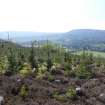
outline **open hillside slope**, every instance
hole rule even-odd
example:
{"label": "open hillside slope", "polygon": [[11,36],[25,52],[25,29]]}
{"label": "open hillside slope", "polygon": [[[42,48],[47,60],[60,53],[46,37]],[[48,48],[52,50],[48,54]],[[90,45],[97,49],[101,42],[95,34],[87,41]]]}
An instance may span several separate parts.
{"label": "open hillside slope", "polygon": [[6,54],[0,55],[0,101],[1,105],[104,105],[105,103],[105,59],[103,58],[97,58],[93,56],[94,55],[85,51],[80,55],[76,55],[69,52],[70,51],[64,48],[65,47],[58,46],[49,42],[48,41],[46,45],[36,47],[34,43],[32,44],[31,48],[25,48],[23,47],[20,49],[11,47],[8,51],[9,54]]}
{"label": "open hillside slope", "polygon": [[105,49],[104,44],[105,46],[105,31],[103,30],[95,30],[85,29],[82,29],[78,30],[73,30],[69,32],[65,33],[66,34],[59,39],[61,43],[62,43],[66,46],[70,48],[79,49],[84,49],[82,48],[94,50],[104,51]]}
{"label": "open hillside slope", "polygon": [[[101,74],[101,75],[93,79],[86,80],[82,79],[71,78],[66,77],[62,74],[57,74],[53,77],[56,78],[52,81],[49,81],[45,79],[42,80],[33,78],[34,77],[30,76],[26,78],[21,78],[20,76],[16,75],[10,77],[6,76],[0,76],[0,95],[4,97],[5,101],[5,104],[3,105],[12,105],[10,104],[17,105],[105,105],[105,74]],[[73,99],[68,97],[66,100],[63,95],[64,94],[65,94],[69,86],[70,87],[72,86],[78,89],[80,86],[81,92]],[[28,92],[25,97],[24,95],[25,93],[21,93],[22,90],[21,89],[22,86],[27,86],[28,90],[27,90]],[[58,91],[61,96],[56,96],[56,92]],[[53,95],[54,93],[55,95],[55,96]],[[70,93],[73,94],[75,93]],[[23,96],[21,95],[23,94]],[[57,81],[58,80],[60,81]]]}

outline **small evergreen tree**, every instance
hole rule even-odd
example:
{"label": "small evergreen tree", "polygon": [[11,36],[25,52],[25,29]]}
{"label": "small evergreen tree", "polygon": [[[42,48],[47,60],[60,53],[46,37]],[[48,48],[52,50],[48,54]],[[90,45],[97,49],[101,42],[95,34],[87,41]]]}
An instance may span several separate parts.
{"label": "small evergreen tree", "polygon": [[53,60],[49,59],[47,61],[47,70],[49,71],[53,65],[52,61]]}
{"label": "small evergreen tree", "polygon": [[49,43],[47,39],[47,70],[49,71],[51,68],[53,64],[52,62],[50,53],[52,52],[50,52]]}
{"label": "small evergreen tree", "polygon": [[11,48],[10,49],[10,54],[8,56],[8,60],[9,66],[8,67],[8,71],[12,73],[16,73],[17,71],[17,63],[16,59],[15,54]]}
{"label": "small evergreen tree", "polygon": [[80,64],[77,71],[76,72],[76,76],[81,79],[88,79],[92,77],[92,73],[91,70],[88,70],[86,65],[82,64]]}
{"label": "small evergreen tree", "polygon": [[24,63],[19,71],[20,75],[24,77],[25,76],[26,76],[30,75],[32,71],[30,65],[28,63]]}
{"label": "small evergreen tree", "polygon": [[38,62],[36,58],[35,57],[34,44],[33,42],[32,44],[30,53],[29,60],[29,61],[31,65],[32,70],[34,68],[38,69]]}
{"label": "small evergreen tree", "polygon": [[7,56],[1,56],[0,59],[0,74],[4,74],[6,71],[8,67],[8,61]]}

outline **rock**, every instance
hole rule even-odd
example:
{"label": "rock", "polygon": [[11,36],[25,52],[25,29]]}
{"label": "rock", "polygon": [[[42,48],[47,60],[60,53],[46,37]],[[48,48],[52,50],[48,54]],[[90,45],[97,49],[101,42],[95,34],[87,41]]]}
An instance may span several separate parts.
{"label": "rock", "polygon": [[56,66],[53,65],[51,68],[51,70],[56,70]]}
{"label": "rock", "polygon": [[79,87],[77,87],[76,90],[76,94],[79,96],[84,96],[85,94],[85,92],[83,88]]}
{"label": "rock", "polygon": [[21,82],[21,79],[17,79],[17,82]]}
{"label": "rock", "polygon": [[78,87],[76,89],[77,93],[79,91],[81,91],[81,89],[82,88]]}
{"label": "rock", "polygon": [[82,95],[82,91],[80,87],[77,87],[76,90],[76,94],[80,96]]}
{"label": "rock", "polygon": [[33,68],[32,71],[33,74],[36,70],[36,68]]}
{"label": "rock", "polygon": [[55,82],[60,83],[61,81],[62,80],[56,79]]}
{"label": "rock", "polygon": [[101,93],[98,98],[101,102],[105,103],[105,94],[103,93]]}
{"label": "rock", "polygon": [[0,105],[4,105],[4,97],[2,96],[0,96]]}

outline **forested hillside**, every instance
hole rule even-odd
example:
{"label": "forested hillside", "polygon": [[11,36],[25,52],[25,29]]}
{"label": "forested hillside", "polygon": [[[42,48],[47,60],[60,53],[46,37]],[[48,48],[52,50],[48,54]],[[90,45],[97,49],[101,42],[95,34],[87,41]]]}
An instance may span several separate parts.
{"label": "forested hillside", "polygon": [[77,49],[86,49],[84,50],[88,49],[96,51],[105,51],[105,31],[103,30],[95,30],[85,29],[82,29],[78,30],[73,30],[69,32],[65,33],[65,35],[59,39],[61,43],[64,43],[62,44],[70,48]]}

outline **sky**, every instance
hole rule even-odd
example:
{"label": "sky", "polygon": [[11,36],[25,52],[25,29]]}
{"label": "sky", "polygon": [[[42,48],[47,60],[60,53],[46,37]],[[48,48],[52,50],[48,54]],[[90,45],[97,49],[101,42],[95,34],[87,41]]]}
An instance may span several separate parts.
{"label": "sky", "polygon": [[47,32],[65,32],[69,31],[73,29],[105,29],[105,0],[0,0],[0,31],[28,31]]}

